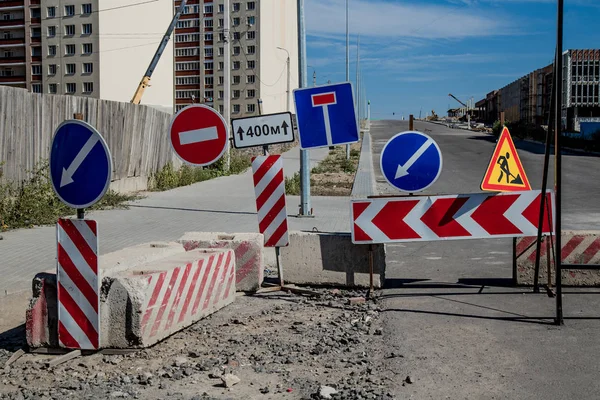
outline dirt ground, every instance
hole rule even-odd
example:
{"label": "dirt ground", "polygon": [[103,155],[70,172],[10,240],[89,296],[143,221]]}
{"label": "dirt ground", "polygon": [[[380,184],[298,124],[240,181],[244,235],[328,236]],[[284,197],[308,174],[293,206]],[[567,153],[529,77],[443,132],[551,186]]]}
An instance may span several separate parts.
{"label": "dirt ground", "polygon": [[351,157],[349,161],[346,160],[345,146],[338,146],[311,172],[311,194],[319,196],[349,196],[351,193],[359,158],[362,142],[351,144]]}
{"label": "dirt ground", "polygon": [[[0,372],[0,399],[130,398],[141,399],[318,399],[322,398],[345,399],[394,399],[387,387],[406,377],[406,372],[385,370],[384,361],[399,355],[387,354],[383,346],[379,304],[376,299],[359,304],[350,304],[349,298],[365,294],[360,292],[319,289],[320,297],[309,297],[280,292],[250,296],[239,296],[233,304],[150,348],[125,355],[92,355],[74,359],[52,369],[45,367],[51,356],[28,353]],[[25,345],[23,328],[12,329],[24,320],[22,316],[10,329],[7,317],[2,320],[0,339],[0,368],[14,352]],[[228,389],[223,382],[225,373],[234,375],[241,381]],[[324,386],[328,386],[338,393],[328,398]],[[226,381],[237,379],[228,375]],[[6,316],[4,307],[1,316]]]}

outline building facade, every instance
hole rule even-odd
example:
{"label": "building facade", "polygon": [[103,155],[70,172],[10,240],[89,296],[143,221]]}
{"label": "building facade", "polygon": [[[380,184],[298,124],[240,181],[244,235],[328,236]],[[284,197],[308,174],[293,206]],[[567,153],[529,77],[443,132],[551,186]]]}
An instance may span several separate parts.
{"label": "building facade", "polygon": [[589,49],[587,50],[568,50],[563,53],[563,114],[562,112],[563,124],[568,131],[580,131],[580,122],[600,122],[600,100],[599,96],[600,84],[600,49]]}
{"label": "building facade", "polygon": [[41,93],[42,87],[41,56],[42,58],[40,0],[0,0],[0,84],[27,89],[31,91]]}
{"label": "building facade", "polygon": [[[11,1],[0,0],[0,84],[9,84],[38,93],[55,94],[68,94],[126,102],[130,101],[174,15],[170,2],[140,2],[136,0],[32,0]],[[173,47],[170,41],[152,77],[151,86],[146,91],[142,100],[144,104],[155,105],[171,110],[173,103]]]}
{"label": "building facade", "polygon": [[[291,91],[298,86],[298,62],[297,17],[296,1],[292,0],[230,0],[231,91],[231,118],[292,110]],[[224,0],[189,0],[174,34],[175,50],[175,89],[174,94],[175,112],[192,103],[206,104],[223,113],[224,83]],[[288,89],[288,54],[290,59],[290,86]],[[179,7],[181,1],[175,0],[174,7]]]}

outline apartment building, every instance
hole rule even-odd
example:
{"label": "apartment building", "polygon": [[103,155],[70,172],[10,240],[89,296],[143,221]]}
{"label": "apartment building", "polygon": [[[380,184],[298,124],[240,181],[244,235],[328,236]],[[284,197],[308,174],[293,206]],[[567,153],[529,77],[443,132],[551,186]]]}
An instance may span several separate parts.
{"label": "apartment building", "polygon": [[563,123],[568,130],[580,131],[580,122],[600,122],[600,49],[587,49],[585,50],[568,50],[563,53],[563,66]]}
{"label": "apartment building", "polygon": [[[288,82],[287,60],[290,56],[290,91],[298,87],[298,76],[297,4],[295,0],[230,0],[231,84],[231,116],[233,118],[293,110],[292,101],[288,99]],[[224,0],[189,0],[175,31],[175,81],[174,102],[176,111],[192,103],[203,103],[223,112],[224,46]],[[179,7],[181,1],[175,0],[174,7]]]}
{"label": "apartment building", "polygon": [[[124,102],[130,101],[173,17],[173,9],[169,1],[143,2],[136,0],[28,0],[12,1],[0,0],[0,83],[25,88],[36,93],[77,95]],[[152,77],[151,86],[146,91],[142,100],[144,104],[159,106],[172,111],[173,104],[173,45],[170,41]]]}
{"label": "apartment building", "polygon": [[41,58],[41,33],[40,0],[0,0],[0,84],[14,87],[25,88],[31,91],[40,93],[42,89]]}

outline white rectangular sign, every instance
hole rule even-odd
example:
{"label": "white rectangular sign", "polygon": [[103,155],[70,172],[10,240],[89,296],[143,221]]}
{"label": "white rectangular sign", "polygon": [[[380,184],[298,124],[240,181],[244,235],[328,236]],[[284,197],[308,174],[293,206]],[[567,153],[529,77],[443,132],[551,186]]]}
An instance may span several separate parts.
{"label": "white rectangular sign", "polygon": [[294,138],[291,113],[286,112],[284,113],[273,114],[236,119],[232,120],[232,131],[234,139],[234,148],[243,148],[293,142]]}

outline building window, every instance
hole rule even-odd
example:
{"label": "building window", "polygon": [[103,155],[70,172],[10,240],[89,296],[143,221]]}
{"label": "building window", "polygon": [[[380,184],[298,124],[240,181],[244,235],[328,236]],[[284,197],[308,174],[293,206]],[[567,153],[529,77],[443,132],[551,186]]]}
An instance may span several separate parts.
{"label": "building window", "polygon": [[235,26],[239,26],[240,24],[240,18],[238,17],[234,17],[233,20],[233,24],[234,28]]}
{"label": "building window", "polygon": [[256,90],[254,89],[248,89],[247,92],[247,98],[254,98],[256,95]]}
{"label": "building window", "polygon": [[224,11],[224,6],[223,4],[219,4],[218,8],[218,12],[221,13],[225,12]]}
{"label": "building window", "polygon": [[218,56],[223,56],[224,54],[224,49],[223,47],[219,47],[218,50]]}
{"label": "building window", "polygon": [[199,70],[200,68],[200,63],[198,62],[177,62],[175,67],[176,71]]}
{"label": "building window", "polygon": [[213,97],[214,95],[212,90],[208,90],[204,92],[204,97],[205,101],[209,101],[211,102],[213,101]]}
{"label": "building window", "polygon": [[248,60],[247,63],[247,68],[250,69],[254,69],[255,67],[255,60]]}
{"label": "building window", "polygon": [[232,108],[233,108],[233,113],[236,114],[240,113],[240,105],[238,104],[234,104]]}
{"label": "building window", "polygon": [[39,8],[34,8],[30,9],[30,14],[31,18],[40,18],[41,16],[41,12]]}
{"label": "building window", "polygon": [[177,90],[176,93],[176,98],[178,99],[182,99],[199,98],[200,96],[200,91],[198,90]]}
{"label": "building window", "polygon": [[255,10],[255,5],[256,7],[255,1],[249,1],[248,0],[246,9],[249,10]]}
{"label": "building window", "polygon": [[255,113],[256,109],[256,105],[254,104],[247,104],[247,112],[250,113]]}
{"label": "building window", "polygon": [[91,14],[92,12],[92,4],[90,3],[85,3],[87,4],[82,4],[81,9],[81,13],[85,15],[87,14]]}
{"label": "building window", "polygon": [[252,26],[255,24],[255,18],[254,16],[250,16],[248,17],[247,18],[247,25]]}
{"label": "building window", "polygon": [[200,40],[200,36],[197,32],[193,34],[177,34],[175,37],[175,41],[176,43],[187,42],[196,42]]}
{"label": "building window", "polygon": [[252,45],[247,47],[247,54],[255,54],[255,52],[256,50],[254,45]]}
{"label": "building window", "polygon": [[40,83],[34,83],[36,84],[32,84],[32,92],[35,93],[42,93],[42,84]]}
{"label": "building window", "polygon": [[247,34],[247,39],[250,40],[254,40],[256,37],[256,31],[248,31]]}
{"label": "building window", "polygon": [[31,50],[32,57],[41,57],[42,55],[41,47],[32,47]]}
{"label": "building window", "polygon": [[219,113],[223,114],[224,110],[224,106],[223,105],[219,105]]}
{"label": "building window", "polygon": [[247,78],[247,83],[250,84],[254,84],[255,82],[255,75],[248,75]]}
{"label": "building window", "polygon": [[241,37],[241,36],[240,32],[234,32],[234,40],[238,40],[239,41]]}
{"label": "building window", "polygon": [[3,38],[6,39],[12,39],[13,37],[13,33],[10,31],[7,31],[3,32]]}
{"label": "building window", "polygon": [[75,45],[73,44],[69,44],[65,45],[65,55],[69,55],[70,56],[75,55]]}
{"label": "building window", "polygon": [[65,11],[65,16],[74,16],[75,14],[75,6],[73,5],[67,5],[64,7]]}
{"label": "building window", "polygon": [[205,78],[205,85],[213,85],[214,83],[214,78],[212,76],[208,76],[206,77]]}
{"label": "building window", "polygon": [[48,56],[56,56],[56,45],[49,45],[48,48]]}
{"label": "building window", "polygon": [[67,36],[71,36],[75,35],[75,25],[65,25],[65,35]]}
{"label": "building window", "polygon": [[76,72],[76,65],[73,63],[69,63],[65,65],[66,71],[65,69],[65,74],[68,75],[74,75]]}
{"label": "building window", "polygon": [[93,82],[84,82],[83,85],[83,93],[87,93],[88,94],[93,92]]}
{"label": "building window", "polygon": [[205,33],[204,38],[205,41],[213,41],[213,33]]}
{"label": "building window", "polygon": [[48,74],[49,76],[53,76],[56,75],[57,71],[57,65],[55,64],[49,64],[48,67]]}
{"label": "building window", "polygon": [[224,62],[219,62],[218,67],[219,70],[223,70],[224,68]]}
{"label": "building window", "polygon": [[176,80],[176,85],[196,85],[200,83],[200,77],[198,76],[186,76],[182,77],[177,77]]}
{"label": "building window", "polygon": [[213,5],[211,4],[209,5],[205,5],[204,8],[204,13],[208,14],[212,14],[213,12]]}
{"label": "building window", "polygon": [[205,19],[204,22],[204,26],[208,28],[214,27],[213,26],[213,19]]}
{"label": "building window", "polygon": [[220,33],[219,36],[219,41],[222,42],[226,39],[225,38],[224,33]]}
{"label": "building window", "polygon": [[240,76],[239,75],[235,75],[234,77],[233,75],[233,84],[240,84],[241,80]]}
{"label": "building window", "polygon": [[32,75],[41,75],[41,69],[42,71],[41,65],[32,65],[31,69],[32,71]]}
{"label": "building window", "polygon": [[233,49],[233,55],[240,55],[241,51],[241,50],[240,46],[234,46]]}
{"label": "building window", "polygon": [[218,99],[223,99],[224,95],[224,90],[223,92],[222,90],[218,92]]}
{"label": "building window", "polygon": [[91,35],[92,33],[92,24],[82,24],[82,34],[85,35]]}
{"label": "building window", "polygon": [[240,3],[238,2],[234,2],[233,5],[233,11],[236,12],[240,11]]}
{"label": "building window", "polygon": [[224,25],[224,19],[222,18],[221,17],[218,21],[218,27],[223,27]]}
{"label": "building window", "polygon": [[56,26],[48,26],[47,29],[47,36],[50,37],[55,37],[56,35]]}
{"label": "building window", "polygon": [[66,83],[66,93],[69,94],[74,94],[76,91],[76,83]]}
{"label": "building window", "polygon": [[218,79],[218,83],[219,85],[223,85],[224,83],[224,78],[223,76],[219,76]]}
{"label": "building window", "polygon": [[206,48],[205,47],[204,52],[205,57],[213,57],[213,48]]}
{"label": "building window", "polygon": [[207,70],[212,70],[214,69],[214,65],[213,61],[208,61],[204,62],[204,69]]}
{"label": "building window", "polygon": [[51,94],[56,94],[57,92],[57,85],[56,83],[52,83],[48,85],[48,92]]}
{"label": "building window", "polygon": [[83,63],[82,73],[85,74],[89,74],[93,73],[93,63]]}
{"label": "building window", "polygon": [[14,56],[14,52],[11,50],[4,50],[3,55],[4,53],[4,58],[12,58]]}
{"label": "building window", "polygon": [[233,70],[239,70],[240,68],[240,63],[241,65],[240,61],[234,61],[233,64]]}
{"label": "building window", "polygon": [[232,96],[234,99],[238,99],[240,96],[240,90],[233,90],[232,95]]}
{"label": "building window", "polygon": [[93,48],[92,43],[84,43],[82,46],[83,54],[90,55],[88,54],[92,54],[93,50]]}
{"label": "building window", "polygon": [[50,18],[55,18],[56,16],[56,7],[54,6],[50,6],[52,7],[47,7],[47,17]]}

